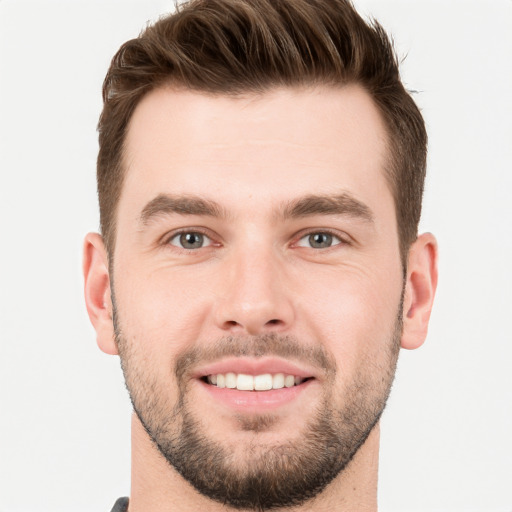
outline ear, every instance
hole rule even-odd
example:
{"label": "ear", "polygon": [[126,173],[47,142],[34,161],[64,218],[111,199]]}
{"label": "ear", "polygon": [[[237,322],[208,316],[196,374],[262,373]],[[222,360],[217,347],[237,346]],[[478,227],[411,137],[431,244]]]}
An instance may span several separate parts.
{"label": "ear", "polygon": [[403,330],[401,342],[402,348],[415,349],[421,346],[425,340],[427,334],[428,326],[438,279],[437,264],[438,251],[435,237],[428,232],[419,236],[409,249],[407,276],[403,309]]}
{"label": "ear", "polygon": [[117,346],[115,340],[112,313],[112,305],[109,273],[108,258],[102,237],[96,233],[89,233],[84,240],[83,260],[84,286],[86,306],[90,320],[96,331],[98,345],[102,351],[108,354],[114,355],[118,354]]}

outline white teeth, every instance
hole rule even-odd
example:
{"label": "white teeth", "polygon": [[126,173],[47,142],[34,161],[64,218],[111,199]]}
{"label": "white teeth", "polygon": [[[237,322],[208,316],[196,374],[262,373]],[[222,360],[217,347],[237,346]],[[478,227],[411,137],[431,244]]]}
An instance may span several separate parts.
{"label": "white teeth", "polygon": [[287,375],[285,378],[285,379],[284,383],[286,388],[293,387],[295,384],[295,377],[292,375]]}
{"label": "white teeth", "polygon": [[304,379],[300,377],[292,375],[288,375],[281,373],[273,374],[263,374],[254,376],[246,374],[236,374],[232,372],[224,374],[213,374],[208,376],[207,380],[209,384],[214,385],[220,388],[228,388],[249,391],[255,390],[260,391],[275,389],[280,389],[284,387],[289,388],[302,383]]}
{"label": "white teeth", "polygon": [[254,388],[254,380],[253,376],[249,375],[242,374],[238,374],[237,379],[237,383],[236,388],[239,390],[247,390],[252,391]]}
{"label": "white teeth", "polygon": [[227,373],[225,376],[225,385],[227,388],[231,388],[233,389],[237,387],[237,377],[235,373]]}
{"label": "white teeth", "polygon": [[272,389],[273,385],[273,381],[272,376],[271,374],[264,374],[262,375],[258,375],[254,377],[254,389],[257,390],[268,390]]}
{"label": "white teeth", "polygon": [[273,376],[273,383],[272,385],[273,389],[280,389],[284,387],[285,377],[286,376],[282,373],[278,373]]}

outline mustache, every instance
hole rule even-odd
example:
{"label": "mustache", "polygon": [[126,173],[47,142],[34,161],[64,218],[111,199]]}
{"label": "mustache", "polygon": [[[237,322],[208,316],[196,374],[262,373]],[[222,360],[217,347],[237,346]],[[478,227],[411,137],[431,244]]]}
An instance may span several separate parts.
{"label": "mustache", "polygon": [[176,377],[180,380],[199,364],[210,363],[226,357],[248,357],[259,358],[272,356],[307,363],[323,371],[328,375],[335,376],[337,368],[335,358],[320,344],[309,346],[299,342],[297,338],[287,335],[282,337],[274,332],[260,335],[247,337],[233,336],[222,337],[212,342],[198,346],[198,345],[186,350],[176,358],[175,371]]}

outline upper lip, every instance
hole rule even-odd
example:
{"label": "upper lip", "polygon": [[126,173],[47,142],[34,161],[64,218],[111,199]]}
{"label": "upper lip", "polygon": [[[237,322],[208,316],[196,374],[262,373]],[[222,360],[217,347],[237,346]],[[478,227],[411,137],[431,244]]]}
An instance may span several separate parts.
{"label": "upper lip", "polygon": [[311,369],[290,361],[274,357],[251,358],[247,357],[230,357],[198,367],[193,373],[193,378],[202,378],[209,375],[225,374],[231,372],[238,374],[256,375],[281,373],[306,378],[316,377],[315,372]]}

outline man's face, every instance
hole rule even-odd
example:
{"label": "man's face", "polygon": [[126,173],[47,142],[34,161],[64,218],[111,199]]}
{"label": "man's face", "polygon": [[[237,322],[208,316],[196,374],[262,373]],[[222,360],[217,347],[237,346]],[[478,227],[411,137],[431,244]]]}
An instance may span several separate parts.
{"label": "man's face", "polygon": [[403,280],[393,198],[384,175],[387,156],[385,127],[369,96],[355,85],[340,89],[281,90],[237,99],[166,89],[155,90],[143,99],[132,117],[126,141],[126,177],[118,207],[116,245],[112,268],[116,337],[128,387],[138,417],[169,462],[203,494],[236,507],[262,509],[302,502],[320,492],[347,464],[378,421],[391,386],[400,341]]}

